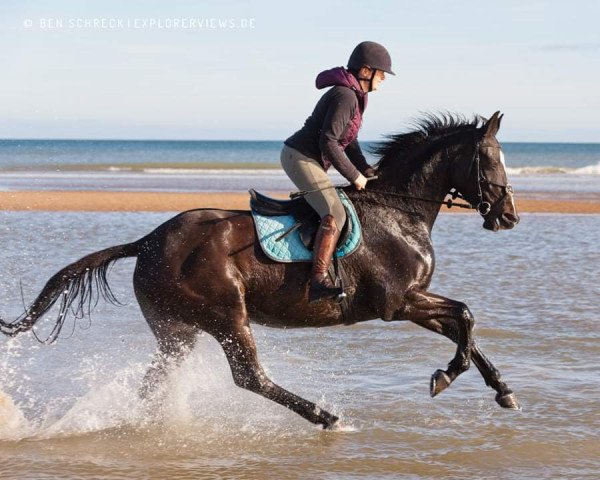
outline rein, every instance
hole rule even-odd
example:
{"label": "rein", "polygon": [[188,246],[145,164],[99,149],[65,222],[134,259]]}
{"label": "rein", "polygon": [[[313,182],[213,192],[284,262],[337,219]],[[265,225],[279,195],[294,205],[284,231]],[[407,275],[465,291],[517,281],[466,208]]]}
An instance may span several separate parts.
{"label": "rein", "polygon": [[[450,192],[452,199],[441,201],[422,197],[400,194],[392,192],[374,189],[365,190],[366,193],[377,193],[393,197],[423,201],[423,202],[432,203],[440,205],[445,205],[449,208],[456,207],[466,209],[477,209],[478,207],[468,203],[461,203],[453,201],[458,197],[466,201],[466,199],[458,192],[453,189]],[[354,197],[359,200],[390,207],[398,209],[397,207],[374,200],[359,197]]]}

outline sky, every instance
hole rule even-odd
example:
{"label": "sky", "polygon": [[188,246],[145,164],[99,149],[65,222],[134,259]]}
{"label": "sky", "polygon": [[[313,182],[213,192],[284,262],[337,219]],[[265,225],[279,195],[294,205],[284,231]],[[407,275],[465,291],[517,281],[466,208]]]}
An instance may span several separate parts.
{"label": "sky", "polygon": [[179,139],[284,140],[302,125],[322,93],[313,86],[319,71],[345,64],[354,46],[365,39],[385,44],[392,56],[396,76],[388,76],[379,91],[371,93],[359,139],[372,140],[406,129],[421,113],[446,111],[487,116],[500,109],[505,115],[499,139],[503,141],[566,142],[600,142],[600,1],[429,1],[318,1],[280,2],[254,1],[113,1],[26,1],[0,0],[0,62],[2,66],[0,138]]}

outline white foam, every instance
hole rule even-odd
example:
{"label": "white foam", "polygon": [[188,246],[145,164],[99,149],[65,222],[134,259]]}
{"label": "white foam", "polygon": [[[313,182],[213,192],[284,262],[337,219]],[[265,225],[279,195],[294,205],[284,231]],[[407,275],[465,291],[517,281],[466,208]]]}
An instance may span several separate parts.
{"label": "white foam", "polygon": [[1,391],[0,392],[0,440],[20,440],[32,434],[34,429],[32,427],[27,421],[22,411],[15,404],[13,399],[7,394]]}
{"label": "white foam", "polygon": [[275,175],[282,176],[284,171],[277,169],[212,169],[190,168],[169,168],[161,167],[159,168],[144,168],[143,172],[147,174],[182,175],[195,175],[212,176],[235,175]]}
{"label": "white foam", "polygon": [[570,173],[573,169],[565,167],[541,166],[534,167],[507,167],[506,170],[507,174],[512,175],[525,175],[548,174],[561,174]]}
{"label": "white foam", "polygon": [[600,175],[600,161],[596,164],[583,167],[575,169],[571,172],[570,173],[586,175]]}
{"label": "white foam", "polygon": [[507,167],[506,170],[507,174],[512,175],[526,175],[549,174],[567,174],[590,175],[600,175],[600,162],[596,164],[578,168],[555,166],[543,166],[521,167]]}
{"label": "white foam", "polygon": [[142,413],[142,405],[137,394],[137,384],[142,368],[140,364],[133,364],[122,370],[115,373],[114,379],[107,384],[94,386],[82,397],[76,400],[74,404],[59,418],[45,422],[44,426],[36,433],[36,438],[51,438],[100,431],[125,425],[132,425],[139,423]]}
{"label": "white foam", "polygon": [[133,169],[129,167],[123,167],[109,166],[106,170],[113,172],[130,171]]}

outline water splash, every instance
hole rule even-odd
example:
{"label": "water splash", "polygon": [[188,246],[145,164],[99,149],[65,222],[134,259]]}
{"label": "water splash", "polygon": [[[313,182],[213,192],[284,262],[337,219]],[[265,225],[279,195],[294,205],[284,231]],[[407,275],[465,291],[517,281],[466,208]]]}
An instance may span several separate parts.
{"label": "water splash", "polygon": [[33,434],[33,428],[25,418],[24,414],[15,404],[12,398],[4,392],[0,391],[0,440],[11,440],[16,441],[29,436]]}
{"label": "water splash", "polygon": [[[138,397],[138,390],[148,363],[141,361],[133,361],[108,375],[106,363],[111,361],[106,355],[93,355],[79,365],[70,380],[75,383],[84,383],[83,394],[77,394],[65,381],[62,386],[65,390],[48,398],[45,390],[35,391],[28,377],[14,375],[6,384],[14,395],[4,392],[0,398],[0,440],[20,440],[26,438],[44,440],[86,435],[96,432],[125,431],[132,433],[151,429],[186,442],[216,443],[224,438],[281,438],[318,429],[285,408],[234,385],[228,364],[218,344],[213,339],[201,338],[197,347],[180,366],[172,370],[156,399],[143,401]],[[346,432],[356,431],[356,427],[343,419],[337,431]],[[22,358],[16,351],[20,348],[13,346],[11,359]],[[9,369],[14,373],[16,368],[13,364]],[[323,397],[319,402],[326,403]]]}

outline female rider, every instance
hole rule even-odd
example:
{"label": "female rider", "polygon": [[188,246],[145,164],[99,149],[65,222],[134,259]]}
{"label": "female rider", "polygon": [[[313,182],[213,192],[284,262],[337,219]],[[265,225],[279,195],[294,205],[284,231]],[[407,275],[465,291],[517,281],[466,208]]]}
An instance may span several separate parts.
{"label": "female rider", "polygon": [[323,95],[301,129],[285,140],[281,155],[282,168],[299,190],[318,190],[304,196],[322,219],[315,241],[309,292],[309,303],[325,299],[336,298],[343,293],[341,288],[335,286],[329,277],[328,272],[341,230],[346,220],[345,210],[334,188],[323,188],[333,186],[326,172],[331,165],[359,190],[365,189],[368,178],[376,173],[368,164],[356,139],[367,103],[368,92],[375,91],[388,73],[393,75],[390,55],[383,46],[375,42],[365,41],[356,46],[349,59],[347,69],[339,67],[321,72],[315,80],[317,89],[332,87]]}

